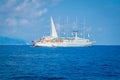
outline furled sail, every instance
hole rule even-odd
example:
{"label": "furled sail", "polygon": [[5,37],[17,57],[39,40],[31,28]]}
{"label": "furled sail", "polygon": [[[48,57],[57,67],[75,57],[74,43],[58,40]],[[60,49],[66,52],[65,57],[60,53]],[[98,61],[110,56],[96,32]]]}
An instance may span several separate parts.
{"label": "furled sail", "polygon": [[55,27],[52,16],[51,19],[51,37],[56,38],[58,37]]}

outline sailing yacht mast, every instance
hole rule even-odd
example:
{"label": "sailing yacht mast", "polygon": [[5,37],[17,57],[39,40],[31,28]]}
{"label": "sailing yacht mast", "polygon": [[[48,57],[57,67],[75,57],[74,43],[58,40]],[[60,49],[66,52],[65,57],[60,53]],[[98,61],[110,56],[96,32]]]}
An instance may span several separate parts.
{"label": "sailing yacht mast", "polygon": [[85,18],[84,16],[83,25],[83,38],[85,38]]}

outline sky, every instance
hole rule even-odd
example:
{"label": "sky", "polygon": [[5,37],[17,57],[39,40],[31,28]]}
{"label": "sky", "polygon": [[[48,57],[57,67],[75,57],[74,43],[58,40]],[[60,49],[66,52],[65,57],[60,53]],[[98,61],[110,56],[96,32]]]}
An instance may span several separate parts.
{"label": "sky", "polygon": [[[96,41],[95,45],[120,45],[120,0],[1,0],[0,3],[0,36],[3,36],[12,38],[21,39],[25,41],[30,44],[32,40],[36,40],[43,36],[49,36],[50,32],[50,16],[52,16],[54,20],[55,25],[59,36],[72,36],[72,34],[71,34],[73,30],[77,30],[80,37],[82,37],[83,31],[85,32],[85,37],[88,38],[93,41]],[[88,33],[90,36],[89,38],[87,35]]]}

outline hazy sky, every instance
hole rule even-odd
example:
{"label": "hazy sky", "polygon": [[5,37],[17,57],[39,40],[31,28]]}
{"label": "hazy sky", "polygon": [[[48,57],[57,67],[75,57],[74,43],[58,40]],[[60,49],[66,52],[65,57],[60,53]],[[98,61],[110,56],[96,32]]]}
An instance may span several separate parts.
{"label": "hazy sky", "polygon": [[60,33],[59,35],[63,36],[63,34],[63,33],[67,33],[64,36],[69,35],[71,35],[71,31],[75,29],[77,29],[79,33],[78,32],[79,37],[82,31],[83,33],[83,25],[85,22],[85,28],[86,36],[88,32],[89,33],[91,37],[90,38],[91,40],[95,40],[96,42],[96,44],[119,45],[120,45],[120,0],[0,0],[0,36],[4,36],[13,38],[22,39],[28,42],[31,42],[32,40],[39,39],[41,36],[50,34],[50,16],[52,16],[54,20],[58,33]]}

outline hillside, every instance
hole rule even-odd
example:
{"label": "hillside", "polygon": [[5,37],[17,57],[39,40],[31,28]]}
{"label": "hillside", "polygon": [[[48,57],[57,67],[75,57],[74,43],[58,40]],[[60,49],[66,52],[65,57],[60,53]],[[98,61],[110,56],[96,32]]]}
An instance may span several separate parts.
{"label": "hillside", "polygon": [[0,36],[0,45],[25,45],[26,43],[24,40],[11,38],[7,37]]}

